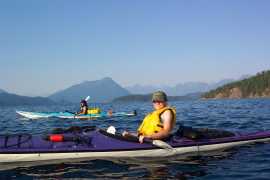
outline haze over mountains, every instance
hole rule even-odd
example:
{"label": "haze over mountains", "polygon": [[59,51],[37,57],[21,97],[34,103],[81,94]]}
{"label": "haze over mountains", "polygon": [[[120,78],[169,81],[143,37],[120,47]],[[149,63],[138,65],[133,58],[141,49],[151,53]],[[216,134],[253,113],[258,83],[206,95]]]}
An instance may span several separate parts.
{"label": "haze over mountains", "polygon": [[[210,84],[199,82],[180,83],[173,87],[167,86],[145,86],[137,85],[124,88],[111,78],[107,77],[102,79],[93,81],[86,81],[79,84],[74,85],[65,89],[58,91],[47,97],[33,97],[21,96],[14,94],[10,94],[1,89],[0,90],[0,104],[3,105],[7,104],[8,105],[40,104],[67,103],[78,103],[82,99],[88,96],[91,97],[90,101],[95,102],[109,102],[117,98],[126,96],[139,94],[146,95],[151,93],[157,90],[163,90],[170,96],[191,96],[190,94],[196,94],[191,97],[195,97],[199,98],[199,94],[211,90],[228,83],[234,81],[233,79],[227,79],[214,83]],[[181,97],[181,99],[185,99],[185,97]]]}
{"label": "haze over mountains", "polygon": [[124,87],[132,94],[148,94],[158,90],[162,90],[166,91],[169,95],[174,96],[184,96],[188,94],[203,92],[207,92],[208,91],[232,82],[248,78],[251,76],[249,75],[244,75],[237,79],[224,79],[214,83],[194,82],[179,83],[174,86],[158,85],[160,86],[146,85],[140,85],[138,84],[131,86]]}
{"label": "haze over mountains", "polygon": [[206,92],[212,89],[214,89],[225,84],[229,83],[234,81],[234,79],[225,79],[216,83],[212,83],[194,82],[180,83],[176,85],[171,87],[169,86],[161,86],[163,85],[157,86],[145,85],[145,86],[136,84],[138,85],[130,86],[126,87],[127,90],[132,94],[149,94],[157,90],[163,90],[172,96],[183,96],[187,94],[194,93],[202,92]]}
{"label": "haze over mountains", "polygon": [[75,85],[61,91],[59,91],[48,97],[55,101],[62,101],[77,102],[82,99],[90,95],[91,101],[96,102],[106,102],[111,101],[116,98],[133,94],[150,94],[157,90],[162,90],[166,91],[168,95],[173,96],[183,96],[192,93],[205,92],[209,90],[233,81],[233,79],[228,79],[220,81],[216,83],[210,84],[198,82],[194,82],[179,84],[173,87],[165,86],[154,87],[156,86],[141,86],[139,85],[131,87],[124,88],[111,78],[107,77],[102,79],[93,81],[86,81],[82,83]]}

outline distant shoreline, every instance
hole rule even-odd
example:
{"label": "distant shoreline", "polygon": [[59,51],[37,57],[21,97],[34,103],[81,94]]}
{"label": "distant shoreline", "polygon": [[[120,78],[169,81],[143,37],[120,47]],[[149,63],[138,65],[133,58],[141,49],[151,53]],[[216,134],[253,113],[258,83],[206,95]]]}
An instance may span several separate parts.
{"label": "distant shoreline", "polygon": [[[111,102],[147,102],[151,101],[152,95],[152,94],[143,95],[134,94],[134,95],[121,96],[121,97],[116,98]],[[176,101],[191,100],[195,100],[200,99],[202,93],[196,93],[192,94],[184,96],[168,96],[168,101]]]}

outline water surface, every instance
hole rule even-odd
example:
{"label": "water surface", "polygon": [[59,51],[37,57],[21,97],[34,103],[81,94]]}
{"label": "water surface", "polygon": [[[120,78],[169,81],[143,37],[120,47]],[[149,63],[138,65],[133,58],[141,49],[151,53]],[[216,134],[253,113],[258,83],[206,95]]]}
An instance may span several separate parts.
{"label": "water surface", "polygon": [[[242,179],[269,179],[270,175],[270,143],[261,143],[263,144],[249,145],[235,148],[225,152],[217,152],[200,156],[185,158],[184,159],[180,156],[163,159],[162,158],[152,159],[148,161],[127,159],[91,160],[60,162],[51,162],[48,164],[25,164],[7,168],[0,166],[0,179],[31,179],[48,178],[53,179],[72,178],[127,179],[125,178],[138,179]],[[173,102],[169,103],[177,108],[177,124],[182,123],[187,126],[214,128],[219,128],[232,131],[247,132],[270,130],[270,99],[245,99],[241,100],[216,100],[204,101],[206,100]],[[126,118],[118,118],[91,120],[58,119],[54,118],[50,119],[29,120],[21,117],[15,113],[16,110],[53,112],[51,111],[76,111],[77,107],[75,105],[65,106],[28,106],[0,107],[0,130],[1,134],[23,133],[40,134],[45,134],[56,128],[61,128],[73,126],[94,125],[102,128],[106,128],[111,125],[117,127],[117,131],[121,132],[126,129],[134,132],[146,113],[152,110],[152,103],[119,103],[117,104],[94,104],[105,110],[112,108],[115,111],[125,111],[130,112],[137,109],[138,116]]]}

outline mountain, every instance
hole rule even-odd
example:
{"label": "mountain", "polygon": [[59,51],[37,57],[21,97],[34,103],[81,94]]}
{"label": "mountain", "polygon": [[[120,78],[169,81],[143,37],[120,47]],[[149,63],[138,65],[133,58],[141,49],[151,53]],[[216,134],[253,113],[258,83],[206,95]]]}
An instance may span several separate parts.
{"label": "mountain", "polygon": [[238,81],[222,86],[214,90],[210,91],[206,93],[201,97],[206,98],[212,98],[216,99],[223,98],[251,98],[266,97],[270,97],[270,69],[269,71],[265,71],[258,73],[254,76]]}
{"label": "mountain", "polygon": [[0,93],[6,93],[6,91],[5,91],[1,89],[0,88]]}
{"label": "mountain", "polygon": [[0,105],[34,105],[51,105],[55,104],[55,102],[47,98],[41,97],[32,97],[22,96],[14,94],[6,93],[7,92],[4,92],[0,93]]}
{"label": "mountain", "polygon": [[207,91],[209,88],[209,84],[205,83],[197,82],[187,82],[182,84],[180,83],[173,87],[174,88],[166,89],[166,92],[171,95],[178,96],[182,96],[190,93],[203,92]]}
{"label": "mountain", "polygon": [[126,87],[127,90],[133,94],[149,94],[153,92],[158,90],[162,90],[169,94],[173,96],[185,96],[186,94],[193,93],[202,92],[206,92],[212,89],[214,89],[225,84],[235,81],[236,80],[230,79],[225,79],[214,83],[192,82],[183,83],[179,83],[176,85],[171,87],[169,86],[157,86],[145,85],[145,86],[137,84],[133,86],[130,86]]}
{"label": "mountain", "polygon": [[159,86],[146,85],[142,85],[136,84],[132,86],[129,86],[125,87],[127,90],[133,94],[149,94],[157,90],[158,89],[165,89],[162,86],[158,87]]}
{"label": "mountain", "polygon": [[78,103],[82,99],[83,99],[89,95],[90,97],[90,101],[95,102],[107,102],[112,100],[115,98],[122,96],[128,95],[130,94],[127,90],[123,88],[110,78],[107,77],[100,80],[92,81],[86,81],[82,83],[72,86],[64,90],[60,91],[57,92],[49,96],[50,99],[57,101],[68,101]]}

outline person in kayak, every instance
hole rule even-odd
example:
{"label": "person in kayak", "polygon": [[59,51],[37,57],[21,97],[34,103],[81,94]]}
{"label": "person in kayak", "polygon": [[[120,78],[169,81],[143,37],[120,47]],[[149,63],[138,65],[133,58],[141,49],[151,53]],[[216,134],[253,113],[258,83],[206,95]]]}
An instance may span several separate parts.
{"label": "person in kayak", "polygon": [[82,115],[80,114],[85,115],[88,113],[88,105],[86,100],[81,100],[80,105],[80,111],[75,114],[78,115]]}
{"label": "person in kayak", "polygon": [[156,140],[160,140],[165,139],[169,136],[173,129],[175,125],[176,121],[176,110],[173,108],[168,106],[167,101],[167,95],[162,91],[156,91],[158,92],[154,92],[152,96],[152,100],[154,111],[150,113],[146,116],[141,124],[138,129],[136,134],[125,131],[122,134],[122,136],[126,137],[135,135],[139,137],[139,142],[143,144],[144,138],[146,138]]}

